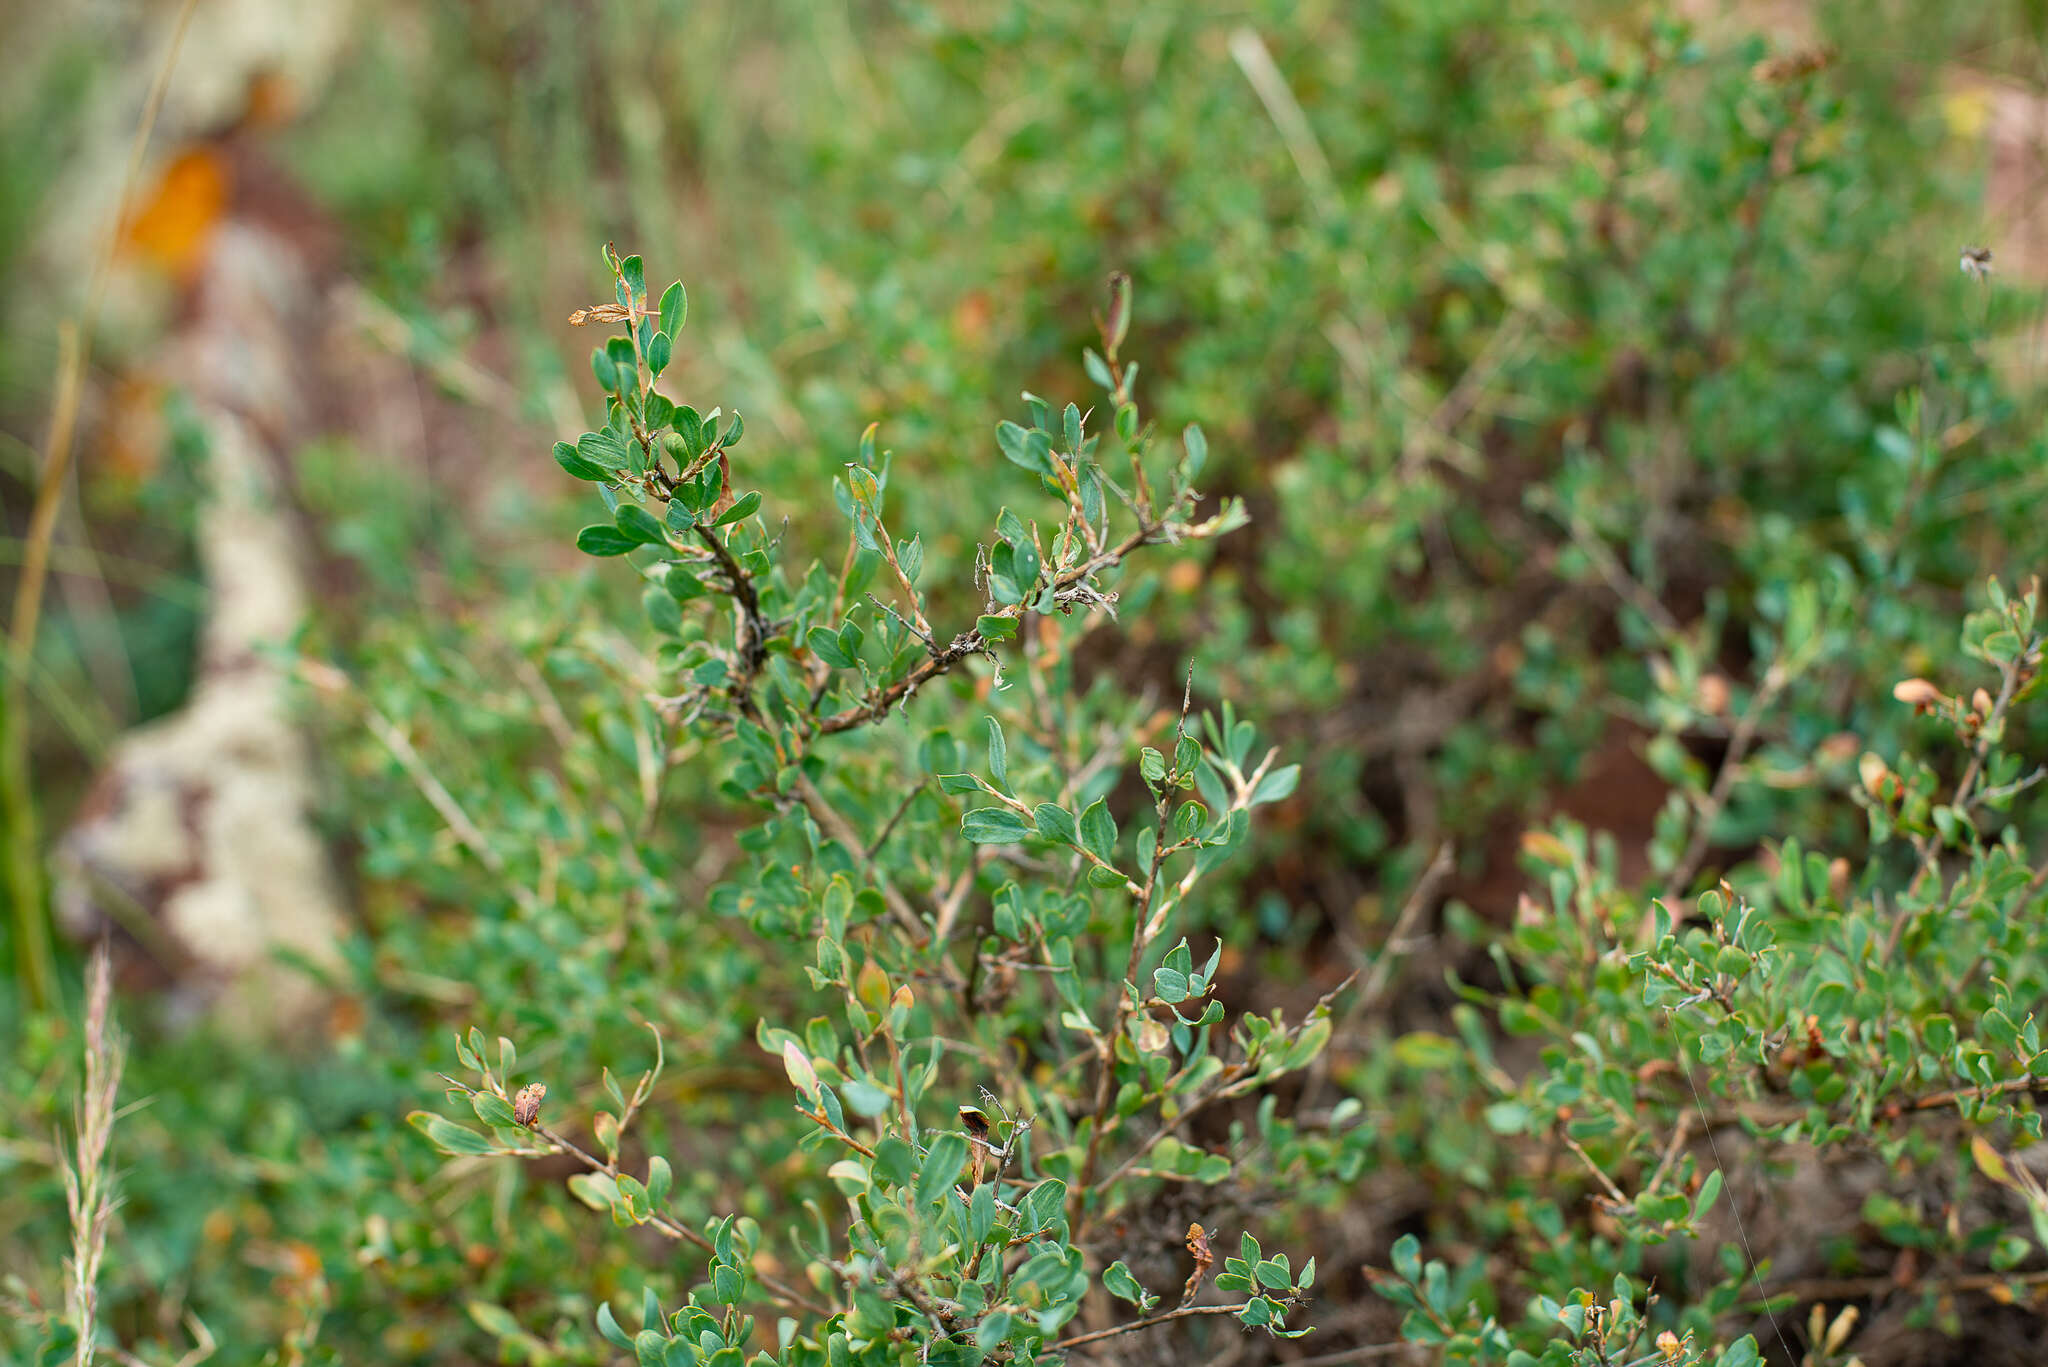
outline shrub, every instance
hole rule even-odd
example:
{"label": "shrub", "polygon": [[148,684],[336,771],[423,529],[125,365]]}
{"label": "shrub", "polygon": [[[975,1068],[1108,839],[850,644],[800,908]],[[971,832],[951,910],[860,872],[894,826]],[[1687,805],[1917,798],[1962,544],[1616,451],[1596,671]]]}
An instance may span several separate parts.
{"label": "shrub", "polygon": [[[1962,1336],[1958,1357],[2039,1328],[2036,1161],[2041,811],[2029,804],[2031,592],[1982,591],[2039,565],[2039,402],[1996,349],[2031,297],[1956,272],[1976,163],[1932,97],[1954,22],[1916,9],[1846,12],[1831,54],[1691,31],[1650,6],[1422,4],[895,11],[851,34],[792,42],[780,15],[711,2],[718,23],[424,6],[416,70],[359,63],[300,159],[355,216],[361,273],[396,302],[430,363],[486,325],[529,418],[565,387],[550,336],[576,235],[662,242],[718,283],[711,328],[664,373],[750,415],[732,458],[669,490],[626,423],[568,448],[571,474],[629,472],[588,548],[632,550],[597,574],[565,572],[555,508],[524,498],[529,457],[466,451],[454,490],[339,445],[303,456],[323,544],[373,571],[310,638],[357,682],[319,701],[344,783],[331,822],[359,856],[367,913],[330,1059],[217,1061],[204,1039],[139,1047],[128,1088],[155,1097],[117,1136],[127,1201],[102,1281],[103,1320],[131,1348],[166,1348],[187,1295],[231,1358],[615,1360],[598,1322],[737,1334],[760,1311],[749,1352],[903,1327],[905,1354],[1068,1340],[1180,1308],[1191,1224],[1310,1340],[1293,1346],[1205,1314],[1079,1346],[1127,1361],[1342,1352],[1408,1336],[1423,1359],[1883,1361],[1919,1325]],[[993,451],[960,452],[1012,384],[1064,395],[1085,376],[1080,288],[1118,265],[1134,272],[1146,407],[1200,417],[1215,448],[1199,483],[1251,514],[1231,536],[1133,554],[1090,579],[1117,608],[1031,596],[1067,522],[1065,405],[1023,406]],[[2,1232],[9,1266],[57,1266],[63,1196],[30,1154],[69,1097],[61,1023],[37,1019],[9,1064],[34,1215]],[[1144,887],[1137,828],[1172,830],[1193,800],[1203,872],[1133,972],[1134,898],[1088,882],[1093,855]],[[956,1151],[1007,1239],[1031,1224],[1043,1262],[1004,1299],[965,1289],[976,1208],[918,1201]],[[1262,758],[1227,696],[1302,770],[1298,788],[1241,829],[1217,827]],[[450,1161],[401,1125],[440,1066],[461,1076],[431,1133],[473,1153]],[[646,428],[650,332],[596,370]],[[732,440],[675,411],[663,479]],[[873,704],[987,617],[974,648],[877,716]],[[1119,484],[1127,443],[1109,402],[1080,433]],[[1641,758],[1603,806],[1572,795],[1614,755]],[[1161,509],[1191,448],[1150,449]],[[1123,1023],[1108,1111],[1094,1060]],[[851,436],[885,408],[894,459]],[[706,534],[758,590],[751,620]],[[809,1302],[783,1335],[769,1282]],[[988,510],[1016,504],[972,574]],[[516,1123],[536,1079],[541,1131]]]}
{"label": "shrub", "polygon": [[[1492,1197],[1512,1218],[1497,1231],[1532,1298],[1525,1321],[1507,1292],[1447,1295],[1481,1273],[1476,1261],[1453,1275],[1402,1240],[1381,1291],[1409,1309],[1408,1338],[1443,1345],[1449,1359],[1519,1362],[1759,1361],[1746,1339],[1712,1359],[1718,1328],[1740,1307],[1768,1315],[1765,1345],[1786,1339],[1777,1317],[1811,1300],[1860,1301],[1889,1280],[1954,1331],[1958,1291],[1974,1286],[2024,1300],[2045,1278],[2020,1270],[2048,1249],[2048,1200],[2014,1153],[2039,1143],[2048,1069],[2037,1012],[2048,995],[2048,966],[2040,951],[2048,861],[2028,857],[2007,811],[2048,773],[2010,749],[2017,704],[2040,691],[2039,588],[2012,596],[1992,580],[1986,605],[1963,622],[1962,649],[1984,683],[1961,698],[1922,678],[1899,682],[1895,698],[1966,756],[1953,782],[1926,756],[1838,755],[1821,782],[1866,814],[1870,847],[1855,862],[1785,840],[1686,906],[1640,896],[1616,881],[1613,843],[1569,823],[1524,837],[1523,854],[1537,887],[1496,953],[1505,990],[1461,986],[1461,996],[1496,1013],[1507,1040],[1536,1046],[1534,1065],[1512,1078],[1487,1033],[1471,1032],[1449,1091],[1492,1098],[1455,1139],[1457,1168],[1489,1173]],[[1806,1361],[1833,1361],[1855,1326],[1813,1307]],[[1772,1211],[1772,1196],[1819,1163],[1839,1174],[1841,1190],[1824,1196],[1803,1184],[1798,1211]],[[1642,1345],[1660,1324],[1674,1346],[1654,1357]],[[1718,1241],[1720,1258],[1696,1261],[1689,1244]],[[1650,1285],[1677,1314],[1644,1311]],[[1857,1271],[1875,1261],[1893,1271],[1867,1279]],[[1702,806],[1717,802],[1703,787],[1687,795]]]}
{"label": "shrub", "polygon": [[[1063,1350],[1176,1319],[1225,1313],[1279,1335],[1315,1280],[1313,1257],[1298,1266],[1246,1232],[1215,1278],[1228,1304],[1202,1299],[1217,1256],[1199,1222],[1183,1236],[1198,1270],[1164,1301],[1117,1254],[1157,1242],[1147,1198],[1164,1183],[1218,1184],[1239,1175],[1238,1160],[1185,1137],[1198,1114],[1307,1067],[1330,1037],[1326,1003],[1298,1021],[1226,1009],[1214,996],[1221,944],[1199,959],[1181,931],[1189,894],[1243,839],[1253,808],[1288,797],[1298,779],[1230,708],[1198,718],[1077,684],[1065,620],[1115,612],[1121,563],[1144,546],[1206,540],[1242,522],[1238,506],[1193,520],[1207,440],[1194,424],[1163,454],[1132,398],[1138,365],[1123,354],[1133,289],[1117,276],[1087,365],[1109,416],[1025,395],[1028,423],[999,426],[995,447],[1044,503],[1002,509],[972,567],[982,611],[956,633],[933,626],[922,539],[887,521],[890,463],[870,428],[832,495],[852,527],[840,563],[788,564],[742,474],[743,419],[675,402],[657,388],[687,313],[680,282],[651,298],[640,258],[606,254],[617,298],[577,317],[626,325],[591,361],[611,401],[606,427],[554,448],[562,469],[599,487],[615,515],[576,536],[586,554],[635,559],[664,688],[614,705],[643,715],[660,764],[694,740],[720,756],[721,792],[761,813],[736,839],[745,862],[684,924],[719,915],[759,936],[770,963],[804,964],[804,981],[758,980],[759,1042],[787,1074],[801,1137],[759,1220],[730,1214],[705,1225],[672,1212],[675,1164],[661,1152],[622,1167],[630,1125],[657,1090],[659,1063],[627,1095],[608,1078],[588,1149],[541,1118],[590,1088],[515,1081],[516,1046],[472,1032],[457,1048],[468,1079],[453,1084],[485,1130],[422,1111],[412,1121],[451,1157],[569,1152],[586,1167],[571,1189],[622,1226],[650,1226],[709,1255],[705,1278],[670,1312],[649,1289],[635,1336],[602,1304],[599,1331],[649,1361],[733,1363],[755,1342],[749,1304],[783,1309],[777,1362],[1057,1360]],[[894,713],[976,657],[1021,705],[987,717],[982,762],[944,725],[909,738]],[[1122,1322],[1066,1334],[1096,1279],[1136,1312]],[[672,993],[650,1024],[738,1012],[732,996],[694,1000]],[[854,751],[852,732],[896,731]],[[514,1334],[518,1321],[499,1311],[486,1324]]]}

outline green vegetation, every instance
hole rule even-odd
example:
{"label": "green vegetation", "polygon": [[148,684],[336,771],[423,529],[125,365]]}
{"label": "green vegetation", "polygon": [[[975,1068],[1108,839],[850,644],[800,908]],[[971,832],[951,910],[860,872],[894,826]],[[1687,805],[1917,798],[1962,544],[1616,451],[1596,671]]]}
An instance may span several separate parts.
{"label": "green vegetation", "polygon": [[[292,649],[331,782],[322,812],[359,905],[322,1040],[262,1049],[155,1023],[148,998],[125,998],[126,1070],[101,1008],[40,1011],[6,986],[0,1220],[6,1346],[22,1361],[83,1360],[67,1257],[97,1270],[99,1352],[236,1362],[850,1363],[1371,1361],[1530,1364],[2016,1362],[2048,1332],[2048,1195],[2040,1170],[2048,889],[2039,729],[2044,404],[2025,355],[2039,290],[1955,267],[1982,229],[1983,151],[1957,128],[1954,54],[2018,78],[2042,50],[2028,17],[1846,8],[1820,45],[1687,25],[1641,4],[1081,5],[421,7],[366,21],[330,92],[279,140],[440,414],[413,461],[348,427],[294,454],[308,552],[336,585]],[[64,827],[89,747],[47,700],[92,695],[89,642],[54,605],[32,719],[44,837]],[[99,515],[188,534],[191,432],[172,422],[185,458]],[[121,598],[138,677],[185,665],[190,619]],[[17,290],[31,198],[51,172],[26,159],[4,181],[0,245]],[[6,390],[11,432],[44,420]],[[122,1203],[92,1242],[110,1171]],[[81,81],[69,56],[35,90]]]}

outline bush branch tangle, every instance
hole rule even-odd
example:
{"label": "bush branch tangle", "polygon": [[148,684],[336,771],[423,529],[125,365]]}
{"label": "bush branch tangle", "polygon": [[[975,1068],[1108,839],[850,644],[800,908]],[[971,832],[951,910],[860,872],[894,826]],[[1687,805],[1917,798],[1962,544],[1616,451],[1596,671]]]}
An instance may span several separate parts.
{"label": "bush branch tangle", "polygon": [[[740,843],[753,862],[710,894],[709,909],[797,952],[802,978],[769,985],[756,1039],[787,1079],[797,1154],[778,1208],[755,1218],[680,1215],[674,1166],[657,1153],[629,1171],[621,1154],[630,1127],[658,1103],[659,1061],[629,1096],[613,1083],[584,1143],[541,1115],[546,1086],[515,1087],[516,1048],[501,1039],[494,1064],[479,1030],[457,1040],[458,1061],[478,1080],[448,1080],[481,1128],[422,1111],[411,1121],[443,1154],[474,1158],[566,1153],[584,1166],[570,1189],[623,1226],[648,1225],[706,1255],[705,1278],[670,1312],[648,1290],[636,1335],[603,1306],[596,1329],[643,1361],[737,1363],[744,1350],[787,1364],[1041,1362],[1120,1336],[1223,1317],[1282,1336],[1314,1285],[1315,1263],[1267,1253],[1248,1230],[1218,1273],[1199,1224],[1186,1241],[1197,1268],[1165,1313],[1130,1267],[1155,1261],[1149,1205],[1183,1187],[1243,1209],[1265,1180],[1241,1160],[1259,1144],[1289,1142],[1266,1105],[1258,1138],[1210,1149],[1187,1137],[1191,1122],[1311,1065],[1331,1035],[1331,993],[1301,1019],[1230,1013],[1213,995],[1223,944],[1196,958],[1189,904],[1244,841],[1253,809],[1289,797],[1299,777],[1230,705],[1198,714],[1190,678],[1172,714],[1100,690],[1084,711],[1059,623],[1112,621],[1138,551],[1208,541],[1244,523],[1236,500],[1197,518],[1207,441],[1193,424],[1162,454],[1135,401],[1139,366],[1124,355],[1133,285],[1117,275],[1084,364],[1109,416],[1025,394],[1026,422],[1002,422],[989,457],[1027,503],[1001,509],[964,582],[934,581],[922,537],[888,521],[892,463],[870,426],[831,492],[849,541],[836,563],[795,564],[745,477],[742,418],[677,402],[659,389],[687,315],[682,284],[652,296],[639,259],[605,251],[614,299],[571,320],[626,325],[592,359],[609,404],[605,427],[554,448],[564,471],[597,486],[613,516],[577,534],[584,552],[624,560],[639,576],[659,672],[677,684],[654,700],[668,726],[718,747],[725,797],[760,814]],[[966,695],[938,685],[979,660],[992,665],[997,703],[1021,672],[1026,708],[976,719],[985,754],[977,765],[945,724],[906,745],[910,705],[937,690],[946,722]],[[771,1340],[741,1308],[760,1299],[789,1315]],[[835,745],[833,738],[866,728],[869,744]]]}
{"label": "bush branch tangle", "polygon": [[[2042,910],[2030,860],[2004,815],[2029,787],[2027,759],[2009,748],[2017,709],[2039,691],[2041,644],[2038,585],[2013,595],[1994,579],[1961,627],[1960,653],[1997,692],[1946,664],[1959,680],[1901,679],[1890,701],[1960,756],[1952,783],[1929,757],[1864,753],[1845,784],[1867,819],[1872,854],[1862,875],[1790,838],[1773,846],[1771,875],[1744,869],[1681,910],[1629,895],[1580,829],[1567,822],[1525,837],[1522,850],[1550,905],[1529,898],[1499,961],[1511,988],[1488,1000],[1508,1034],[1537,1041],[1542,1064],[1518,1081],[1491,1065],[1490,1046],[1476,1036],[1474,1063],[1497,1097],[1483,1119],[1503,1139],[1541,1136],[1570,1159],[1582,1203],[1635,1255],[1707,1235],[1705,1220],[1727,1188],[1736,1243],[1722,1246],[1719,1269],[1690,1271],[1680,1317],[1657,1311],[1644,1279],[1624,1273],[1597,1291],[1538,1292],[1530,1317],[1555,1335],[1539,1354],[1467,1294],[1477,1263],[1456,1274],[1404,1237],[1376,1286],[1407,1311],[1406,1338],[1441,1345],[1453,1361],[1500,1353],[1519,1366],[1636,1362],[1755,1364],[1762,1358],[1754,1337],[1718,1347],[1717,1330],[1762,1308],[1769,1338],[1784,1335],[1777,1316],[1803,1300],[1856,1295],[1872,1278],[1775,1277],[1750,1244],[1742,1208],[1772,1199],[1770,1166],[1724,1167],[1726,1132],[1740,1128],[1768,1163],[1796,1155],[1873,1154],[1942,1188],[1931,1204],[1880,1186],[1863,1200],[1862,1221],[1880,1244],[1916,1249],[1915,1295],[1972,1287],[2013,1302],[2032,1294],[2048,1244],[2048,1192],[2008,1152],[2039,1144],[2048,1068],[2038,1013],[2048,987],[2037,945]],[[1785,661],[1822,636],[1830,611],[1817,595],[1802,595],[1787,616]],[[1727,761],[1688,796],[1703,818],[1727,803],[1741,746],[1732,743]],[[1744,718],[1756,716],[1799,670],[1771,663]],[[1942,1224],[1975,1187],[1980,1215]],[[1855,1316],[1825,1327],[1835,1349],[1849,1339]],[[1661,1322],[1654,1352],[1637,1340]],[[1697,861],[1696,836],[1677,867]]]}

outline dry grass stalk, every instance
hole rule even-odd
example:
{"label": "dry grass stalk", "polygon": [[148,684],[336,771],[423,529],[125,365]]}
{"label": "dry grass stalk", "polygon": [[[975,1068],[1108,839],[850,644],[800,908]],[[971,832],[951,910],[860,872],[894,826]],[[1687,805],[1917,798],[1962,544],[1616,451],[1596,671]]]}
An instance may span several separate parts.
{"label": "dry grass stalk", "polygon": [[72,1252],[68,1264],[68,1303],[77,1333],[75,1362],[78,1367],[90,1367],[94,1356],[98,1279],[116,1201],[114,1177],[106,1162],[116,1111],[116,1099],[125,1061],[126,1042],[111,1020],[111,977],[109,952],[103,941],[94,953],[88,970],[85,1028],[85,1075],[77,1108],[75,1146],[63,1173],[72,1234]]}

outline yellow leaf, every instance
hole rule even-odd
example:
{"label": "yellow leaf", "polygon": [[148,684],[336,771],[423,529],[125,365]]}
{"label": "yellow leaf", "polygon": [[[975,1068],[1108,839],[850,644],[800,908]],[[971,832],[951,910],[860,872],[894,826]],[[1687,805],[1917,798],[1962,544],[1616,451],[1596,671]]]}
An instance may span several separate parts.
{"label": "yellow leaf", "polygon": [[2015,1181],[2004,1157],[1980,1136],[1973,1136],[1970,1145],[1973,1159],[1980,1172],[1991,1180],[2002,1185],[2015,1186]]}

